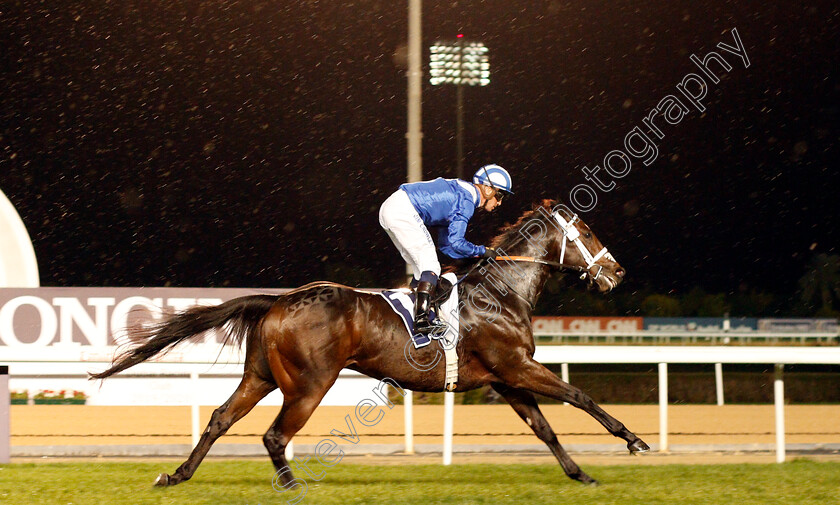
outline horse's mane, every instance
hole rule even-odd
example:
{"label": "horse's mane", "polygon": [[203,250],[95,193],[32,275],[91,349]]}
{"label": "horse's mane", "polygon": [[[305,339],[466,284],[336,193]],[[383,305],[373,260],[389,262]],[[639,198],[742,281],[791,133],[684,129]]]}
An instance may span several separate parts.
{"label": "horse's mane", "polygon": [[514,239],[519,237],[518,232],[525,223],[531,220],[540,208],[551,209],[555,202],[549,199],[545,199],[540,202],[533,204],[531,209],[522,214],[514,223],[507,223],[500,228],[497,235],[490,241],[490,247],[497,248],[507,245]]}
{"label": "horse's mane", "polygon": [[[542,208],[550,210],[557,203],[549,199],[545,199],[532,205],[531,209],[525,212],[513,223],[507,223],[500,227],[497,234],[490,241],[490,247],[497,249],[510,244],[521,236],[518,233],[524,224],[534,218],[535,214]],[[468,260],[459,260],[454,264],[445,266],[441,273],[453,272],[459,277],[467,271],[474,263],[474,261]]]}

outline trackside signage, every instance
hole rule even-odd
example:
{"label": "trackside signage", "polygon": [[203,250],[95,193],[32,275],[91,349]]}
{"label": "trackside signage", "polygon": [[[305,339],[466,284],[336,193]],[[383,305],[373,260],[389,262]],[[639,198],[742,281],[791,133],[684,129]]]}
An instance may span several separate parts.
{"label": "trackside signage", "polygon": [[684,333],[699,332],[718,332],[722,331],[741,332],[755,332],[758,320],[754,318],[728,318],[700,317],[687,318],[647,317],[643,319],[645,330],[653,332]]}
{"label": "trackside signage", "polygon": [[538,316],[532,318],[533,333],[537,335],[580,332],[582,333],[605,332],[617,333],[626,332],[632,333],[643,329],[643,319],[639,317],[548,317]]}
{"label": "trackside signage", "polygon": [[815,332],[838,333],[838,319],[821,319],[759,319],[758,326],[759,331],[772,332],[795,332],[804,333]]}
{"label": "trackside signage", "polygon": [[[214,305],[236,297],[262,293],[280,293],[288,290],[262,290],[229,288],[1,288],[0,293],[0,357],[3,348],[32,349],[52,347],[73,348],[90,346],[98,348],[120,344],[125,337],[125,328],[151,323],[159,319],[164,312],[177,311],[196,305]],[[209,343],[218,342],[219,336],[208,333],[205,342]]]}

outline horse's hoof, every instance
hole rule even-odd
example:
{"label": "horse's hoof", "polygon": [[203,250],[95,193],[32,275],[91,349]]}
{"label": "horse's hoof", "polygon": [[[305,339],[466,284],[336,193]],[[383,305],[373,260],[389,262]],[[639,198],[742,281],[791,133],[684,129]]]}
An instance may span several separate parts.
{"label": "horse's hoof", "polygon": [[161,473],[157,478],[154,483],[154,486],[158,487],[162,487],[169,486],[170,484],[170,477],[169,475],[165,473]]}
{"label": "horse's hoof", "polygon": [[598,481],[597,481],[584,472],[580,471],[580,472],[575,474],[569,475],[569,477],[581,483],[588,486],[597,486],[599,485]]}
{"label": "horse's hoof", "polygon": [[590,487],[598,487],[600,484],[598,480],[592,479],[591,481],[587,482],[585,482],[586,485]]}
{"label": "horse's hoof", "polygon": [[642,453],[649,452],[650,448],[645,442],[638,438],[635,440],[627,444],[630,454],[634,455],[638,453]]}

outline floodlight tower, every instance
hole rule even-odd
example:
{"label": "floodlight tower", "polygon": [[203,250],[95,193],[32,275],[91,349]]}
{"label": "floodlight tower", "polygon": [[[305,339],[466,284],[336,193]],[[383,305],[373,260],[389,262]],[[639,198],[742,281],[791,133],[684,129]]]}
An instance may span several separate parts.
{"label": "floodlight tower", "polygon": [[487,86],[490,82],[490,76],[488,54],[488,48],[479,42],[466,42],[462,34],[458,34],[456,43],[437,43],[431,46],[430,65],[430,81],[432,85],[452,84],[456,86],[456,157],[457,177],[463,180],[463,86]]}

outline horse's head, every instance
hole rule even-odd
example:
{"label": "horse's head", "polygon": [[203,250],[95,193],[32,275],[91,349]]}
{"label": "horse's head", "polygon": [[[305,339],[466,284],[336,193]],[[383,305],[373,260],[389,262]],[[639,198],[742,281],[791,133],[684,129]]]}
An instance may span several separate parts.
{"label": "horse's head", "polygon": [[592,231],[579,217],[566,206],[551,200],[545,200],[526,213],[499,238],[494,245],[501,246],[506,245],[518,251],[510,254],[525,254],[549,263],[579,270],[582,279],[587,280],[593,288],[605,293],[616,287],[623,279],[625,272]]}
{"label": "horse's head", "polygon": [[590,285],[602,292],[610,291],[623,281],[625,271],[603,245],[587,224],[562,204],[553,207],[550,212],[551,224],[556,225],[556,239],[553,243],[558,262],[565,265],[583,268],[582,278],[588,281]]}
{"label": "horse's head", "polygon": [[625,272],[590,229],[578,216],[567,207],[552,200],[544,200],[522,215],[516,223],[504,227],[501,234],[492,241],[491,246],[499,252],[502,258],[515,261],[526,261],[564,268],[568,270],[577,270],[583,280],[587,280],[591,286],[602,292],[610,291],[622,282]]}

